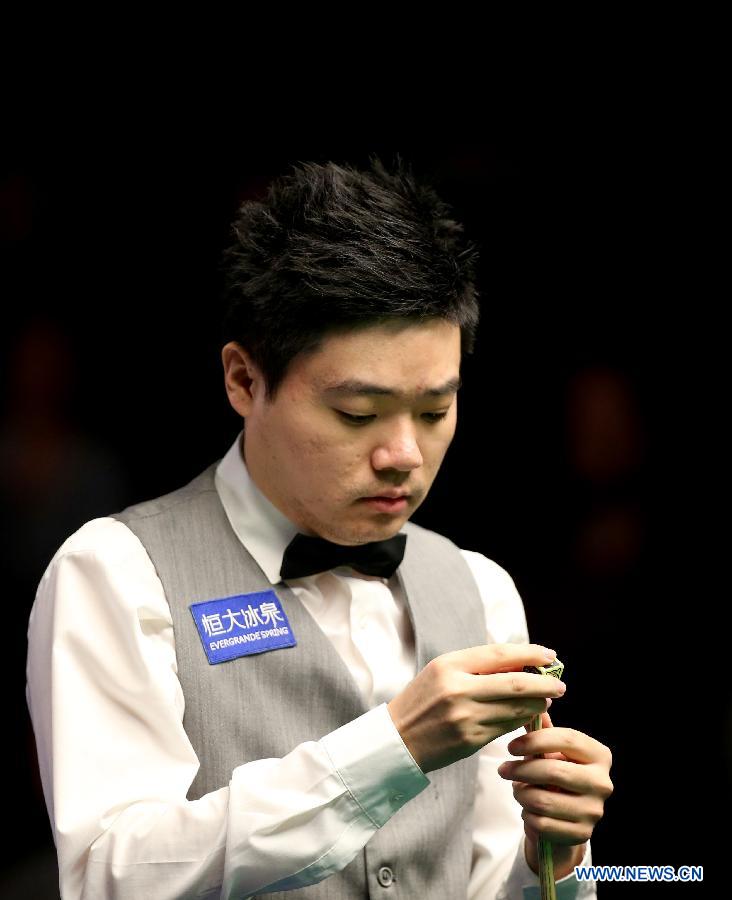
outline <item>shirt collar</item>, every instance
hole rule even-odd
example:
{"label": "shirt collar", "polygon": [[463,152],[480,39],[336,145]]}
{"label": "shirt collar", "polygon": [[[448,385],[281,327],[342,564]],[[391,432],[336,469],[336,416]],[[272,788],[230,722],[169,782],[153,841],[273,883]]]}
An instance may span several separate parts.
{"label": "shirt collar", "polygon": [[278,509],[268,499],[253,482],[245,463],[243,455],[243,429],[216,468],[215,485],[229,521],[237,536],[253,557],[273,585],[281,581],[280,570],[285,549],[299,529]]}

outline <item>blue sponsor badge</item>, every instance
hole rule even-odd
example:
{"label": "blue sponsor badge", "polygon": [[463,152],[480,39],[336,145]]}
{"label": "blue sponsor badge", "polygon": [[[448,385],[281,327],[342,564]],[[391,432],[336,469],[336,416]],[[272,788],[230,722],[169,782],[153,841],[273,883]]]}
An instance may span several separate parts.
{"label": "blue sponsor badge", "polygon": [[246,655],[256,654],[285,647],[295,646],[296,642],[280,600],[273,590],[238,595],[196,603],[190,606],[209,663],[213,665]]}

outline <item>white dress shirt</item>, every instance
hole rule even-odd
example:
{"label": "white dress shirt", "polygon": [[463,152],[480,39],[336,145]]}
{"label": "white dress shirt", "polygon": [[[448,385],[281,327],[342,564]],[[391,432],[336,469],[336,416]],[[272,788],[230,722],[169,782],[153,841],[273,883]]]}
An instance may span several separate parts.
{"label": "white dress shirt", "polygon": [[[431,782],[408,752],[385,706],[415,675],[414,635],[398,580],[362,575],[347,567],[287,582],[331,642],[350,671],[370,711],[319,740],[302,743],[284,757],[251,761],[233,769],[230,784],[191,802],[185,797],[200,765],[182,725],[185,701],[178,678],[172,619],[160,580],[139,538],[115,518],[98,518],[85,523],[60,546],[42,577],[29,620],[26,694],[36,738],[43,789],[59,858],[61,894],[64,900],[180,900],[184,898],[231,898],[305,886],[342,869],[390,817]],[[538,879],[525,862],[521,813],[509,782],[497,776],[496,767],[511,756],[505,747],[523,728],[489,744],[480,751],[469,900],[538,898]],[[261,493],[249,476],[240,451],[241,432],[216,470],[215,484],[231,526],[273,585],[278,583],[283,551],[298,529]],[[478,586],[486,612],[485,643],[528,642],[523,604],[508,573],[479,552],[461,550]],[[569,876],[558,883],[559,898],[594,898],[594,887]]]}

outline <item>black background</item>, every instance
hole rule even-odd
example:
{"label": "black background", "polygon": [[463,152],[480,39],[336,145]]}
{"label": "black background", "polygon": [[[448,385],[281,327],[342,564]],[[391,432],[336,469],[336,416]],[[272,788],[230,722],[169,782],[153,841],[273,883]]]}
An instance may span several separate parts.
{"label": "black background", "polygon": [[[720,733],[720,720],[704,721],[701,690],[684,658],[709,636],[712,605],[691,562],[689,504],[700,474],[690,457],[702,402],[691,376],[708,361],[702,333],[714,329],[704,313],[694,208],[698,172],[689,152],[699,140],[693,104],[674,87],[655,93],[647,83],[641,90],[588,95],[566,104],[503,102],[499,108],[417,117],[376,127],[309,124],[303,111],[272,124],[245,109],[168,117],[157,109],[67,110],[57,103],[54,118],[40,124],[28,110],[14,131],[3,173],[3,420],[11,437],[24,420],[17,371],[20,350],[31,333],[40,370],[45,355],[60,366],[58,445],[83,447],[95,475],[87,482],[82,471],[47,520],[45,502],[6,471],[2,484],[7,656],[11,738],[3,744],[12,776],[5,789],[17,826],[3,843],[3,865],[9,880],[42,859],[51,837],[35,770],[23,691],[27,616],[43,569],[61,542],[85,520],[179,487],[227,450],[240,425],[224,394],[218,343],[217,260],[238,202],[262,195],[269,179],[299,159],[364,164],[373,151],[386,161],[397,151],[433,182],[481,251],[482,318],[475,356],[464,361],[458,433],[431,494],[414,520],[494,559],[511,573],[524,600],[532,639],[555,648],[566,666],[567,695],[552,708],[553,722],[586,731],[613,749],[615,790],[593,840],[595,863],[706,866],[711,829],[706,818],[710,792],[721,794],[728,772],[709,768],[708,736]],[[619,387],[637,454],[594,480],[576,465],[572,396],[594,378]],[[587,535],[620,535],[620,551],[587,562]],[[51,493],[65,476],[61,466],[48,479]],[[623,895],[624,886],[605,885],[601,896]],[[670,886],[644,885],[644,894]]]}

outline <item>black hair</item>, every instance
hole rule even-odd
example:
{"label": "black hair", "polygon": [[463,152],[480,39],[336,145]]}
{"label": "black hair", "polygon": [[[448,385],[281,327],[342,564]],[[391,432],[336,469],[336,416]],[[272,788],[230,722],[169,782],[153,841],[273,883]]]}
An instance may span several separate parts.
{"label": "black hair", "polygon": [[298,354],[316,351],[325,335],[399,319],[424,320],[442,318],[460,326],[462,353],[472,353],[479,314],[475,277],[478,255],[476,245],[462,239],[463,226],[452,219],[450,209],[429,183],[416,181],[412,170],[397,153],[394,171],[389,173],[377,155],[369,155],[369,170],[359,170],[347,164],[300,162],[271,182],[264,200],[243,202],[232,224],[233,241],[222,256],[223,298],[222,344],[234,340],[247,350],[263,374],[268,399],[273,399],[290,363]]}

